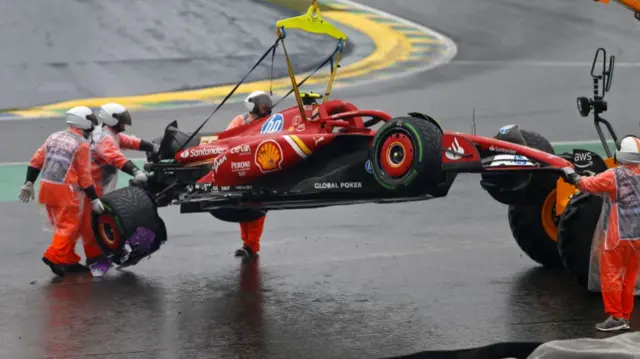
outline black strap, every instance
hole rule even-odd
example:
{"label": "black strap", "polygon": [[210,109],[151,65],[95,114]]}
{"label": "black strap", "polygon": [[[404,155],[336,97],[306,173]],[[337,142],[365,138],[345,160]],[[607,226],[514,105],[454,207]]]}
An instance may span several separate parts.
{"label": "black strap", "polygon": [[238,82],[234,88],[222,101],[207,118],[193,133],[183,144],[175,153],[182,151],[187,144],[195,137],[202,128],[210,119],[222,106],[235,92],[239,87],[248,77],[260,64],[267,56],[270,52],[275,50],[282,38],[278,38],[276,41],[262,56],[245,76],[240,82]]}
{"label": "black strap", "polygon": [[270,95],[273,96],[273,90],[272,92],[273,85],[274,69],[275,55],[278,43],[277,41],[272,51],[271,66],[270,85]]}

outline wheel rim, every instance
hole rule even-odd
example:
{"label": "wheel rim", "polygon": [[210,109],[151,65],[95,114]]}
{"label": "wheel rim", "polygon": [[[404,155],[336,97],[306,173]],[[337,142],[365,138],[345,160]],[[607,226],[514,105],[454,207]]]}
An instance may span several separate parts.
{"label": "wheel rim", "polygon": [[380,153],[380,164],[382,169],[391,177],[397,178],[406,175],[409,171],[413,163],[414,151],[413,141],[404,133],[396,133],[389,136],[382,145]]}
{"label": "wheel rim", "polygon": [[101,215],[98,220],[98,233],[101,239],[105,245],[109,248],[113,250],[118,250],[120,247],[120,235],[117,230],[117,226],[115,220],[112,216],[106,215]]}
{"label": "wheel rim", "polygon": [[558,232],[558,224],[559,218],[556,214],[556,188],[549,193],[544,202],[541,211],[541,216],[543,228],[548,236],[553,240],[557,242]]}

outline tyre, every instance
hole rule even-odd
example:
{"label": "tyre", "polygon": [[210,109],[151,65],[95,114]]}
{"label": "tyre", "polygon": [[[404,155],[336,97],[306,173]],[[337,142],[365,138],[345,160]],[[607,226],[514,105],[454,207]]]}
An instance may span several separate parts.
{"label": "tyre", "polygon": [[561,217],[559,224],[558,249],[561,259],[566,270],[583,288],[588,289],[588,283],[590,266],[591,250],[593,235],[597,225],[604,200],[600,197],[586,193],[580,193],[571,199]]}
{"label": "tyre", "polygon": [[[104,213],[100,215],[93,214],[92,223],[95,239],[102,250],[114,263],[122,265],[131,265],[136,263],[142,258],[156,251],[167,239],[166,228],[164,222],[158,215],[156,206],[148,195],[142,189],[135,187],[124,187],[108,193],[100,198],[104,205],[105,209]],[[129,244],[131,251],[125,251],[125,244]]]}
{"label": "tyre", "polygon": [[427,117],[423,119],[414,117],[398,117],[384,124],[375,135],[370,151],[369,156],[373,176],[381,186],[389,190],[419,190],[429,184],[433,185],[442,179],[441,144],[442,131],[435,121]]}
{"label": "tyre", "polygon": [[223,209],[219,209],[211,211],[210,210],[210,214],[221,221],[238,223],[239,222],[247,222],[256,220],[261,217],[266,215],[267,211],[265,210],[245,210]]}
{"label": "tyre", "polygon": [[[543,173],[528,174],[524,173],[516,174],[482,174],[481,186],[485,189],[494,200],[506,205],[525,204],[529,203],[537,198],[546,197],[555,186],[559,176],[555,174]],[[538,133],[531,131],[519,130],[528,146],[551,154],[555,154],[553,147],[549,141]]]}
{"label": "tyre", "polygon": [[558,231],[557,226],[559,219],[555,214],[556,193],[555,189],[546,195],[528,204],[520,205],[509,205],[508,212],[508,218],[511,231],[514,238],[517,244],[531,259],[547,268],[556,269],[564,267],[558,251],[557,242]]}

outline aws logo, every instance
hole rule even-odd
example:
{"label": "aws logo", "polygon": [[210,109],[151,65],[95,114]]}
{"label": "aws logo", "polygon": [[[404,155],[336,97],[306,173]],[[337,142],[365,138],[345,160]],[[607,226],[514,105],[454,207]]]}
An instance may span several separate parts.
{"label": "aws logo", "polygon": [[575,167],[580,168],[582,169],[591,167],[593,164],[593,157],[591,153],[591,152],[583,150],[575,149],[574,152],[574,163]]}
{"label": "aws logo", "polygon": [[266,120],[261,129],[261,133],[263,134],[280,132],[283,128],[284,124],[284,118],[282,114],[278,113],[276,113]]}

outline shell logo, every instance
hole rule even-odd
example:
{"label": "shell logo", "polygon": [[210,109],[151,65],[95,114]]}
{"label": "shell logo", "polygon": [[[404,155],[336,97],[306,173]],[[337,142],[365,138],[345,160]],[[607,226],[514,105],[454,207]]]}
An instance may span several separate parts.
{"label": "shell logo", "polygon": [[255,163],[263,173],[269,172],[276,171],[281,169],[281,165],[283,161],[283,152],[281,147],[275,140],[269,139],[259,144],[256,150],[255,155]]}

